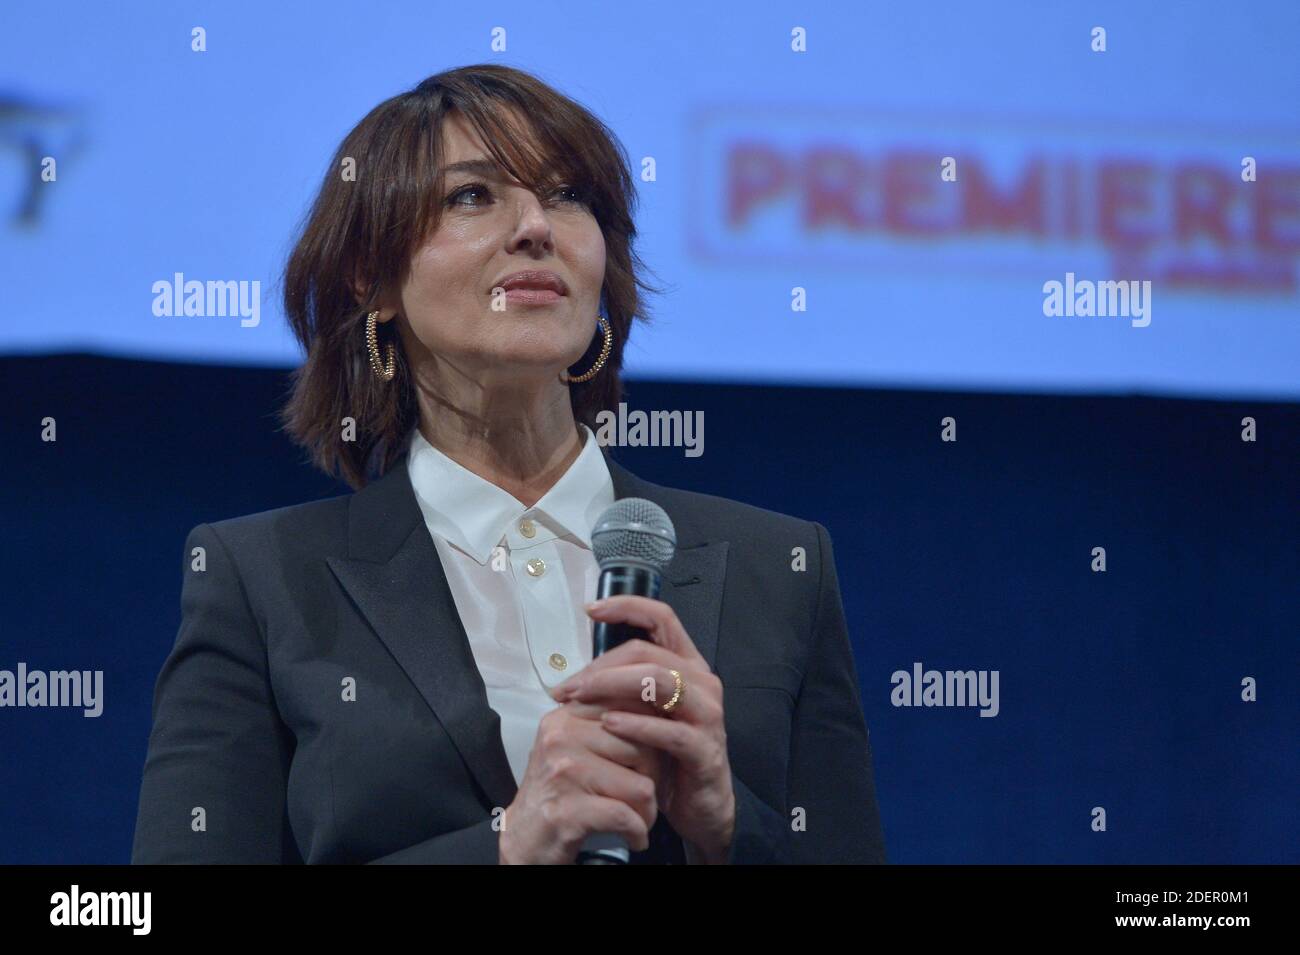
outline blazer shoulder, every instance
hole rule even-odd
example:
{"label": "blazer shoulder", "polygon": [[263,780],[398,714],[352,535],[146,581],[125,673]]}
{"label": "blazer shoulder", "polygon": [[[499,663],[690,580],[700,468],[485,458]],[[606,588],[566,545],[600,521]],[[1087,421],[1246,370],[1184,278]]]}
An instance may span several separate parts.
{"label": "blazer shoulder", "polygon": [[689,517],[718,536],[744,536],[751,534],[759,536],[813,534],[819,525],[813,521],[782,512],[760,507],[743,501],[718,495],[662,485],[652,485],[664,501],[672,505],[672,509]]}
{"label": "blazer shoulder", "polygon": [[286,545],[320,551],[331,551],[345,541],[348,521],[348,502],[353,495],[345,494],[202,523],[191,530],[191,534],[205,526],[223,543],[233,550],[268,547],[274,545],[279,549]]}

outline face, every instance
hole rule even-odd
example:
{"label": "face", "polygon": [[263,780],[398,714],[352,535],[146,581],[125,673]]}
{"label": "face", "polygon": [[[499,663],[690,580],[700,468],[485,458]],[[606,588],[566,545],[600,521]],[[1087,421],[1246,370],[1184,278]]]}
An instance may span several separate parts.
{"label": "face", "polygon": [[[581,196],[558,179],[547,195],[536,195],[502,170],[448,171],[442,195],[442,216],[438,229],[414,255],[410,273],[401,293],[401,308],[415,341],[404,342],[413,358],[432,358],[431,366],[439,376],[451,370],[482,386],[501,381],[518,383],[521,376],[554,377],[579,360],[593,340],[605,267],[605,244],[599,225]],[[492,161],[474,130],[455,112],[444,123],[444,167],[471,160]],[[535,292],[493,292],[515,272],[553,271],[568,290],[552,300]]]}

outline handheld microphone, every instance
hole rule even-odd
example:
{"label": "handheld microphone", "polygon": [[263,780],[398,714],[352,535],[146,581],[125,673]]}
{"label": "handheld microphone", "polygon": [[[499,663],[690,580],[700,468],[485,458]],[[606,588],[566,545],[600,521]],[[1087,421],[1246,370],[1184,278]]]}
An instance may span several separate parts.
{"label": "handheld microphone", "polygon": [[[600,516],[592,532],[592,548],[601,570],[597,587],[597,599],[625,594],[659,598],[663,572],[674,556],[676,544],[675,529],[666,512],[654,502],[640,498],[621,498]],[[629,846],[621,835],[609,833],[593,833],[586,838],[577,856],[578,864],[627,864],[630,858]],[[596,621],[593,630],[593,659],[634,638],[649,638],[644,630],[627,624]]]}

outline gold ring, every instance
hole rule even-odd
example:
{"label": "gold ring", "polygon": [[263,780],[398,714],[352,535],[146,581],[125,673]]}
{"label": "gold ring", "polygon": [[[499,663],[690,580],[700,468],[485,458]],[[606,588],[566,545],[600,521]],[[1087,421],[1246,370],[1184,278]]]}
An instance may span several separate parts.
{"label": "gold ring", "polygon": [[678,670],[670,669],[675,681],[675,685],[673,694],[669,701],[663,705],[660,709],[662,713],[669,713],[679,702],[683,696],[686,688],[685,683],[681,674]]}

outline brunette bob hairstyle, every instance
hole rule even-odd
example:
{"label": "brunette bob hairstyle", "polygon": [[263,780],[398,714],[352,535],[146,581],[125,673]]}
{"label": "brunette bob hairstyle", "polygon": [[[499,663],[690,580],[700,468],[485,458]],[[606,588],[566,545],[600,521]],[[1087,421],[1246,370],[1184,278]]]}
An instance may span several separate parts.
{"label": "brunette bob hairstyle", "polygon": [[[366,315],[381,304],[398,302],[413,256],[440,224],[443,188],[441,129],[447,113],[455,111],[477,131],[495,162],[536,193],[562,180],[583,190],[606,243],[606,269],[599,303],[614,335],[611,352],[599,373],[589,381],[569,385],[575,419],[596,430],[596,415],[603,410],[616,411],[623,394],[620,375],[624,348],[634,320],[649,321],[640,290],[660,292],[642,281],[643,265],[633,249],[636,195],[627,157],[615,136],[592,113],[528,73],[501,65],[479,64],[442,72],[377,105],[348,133],[336,151],[285,267],[283,285],[284,312],[307,357],[291,375],[290,395],[279,415],[283,428],[320,469],[358,489],[390,468],[419,417],[414,385],[395,327],[379,337],[381,353],[391,339],[397,353],[395,377],[386,382],[376,378],[369,364],[365,334]],[[592,346],[568,371],[579,376],[597,359],[604,340],[592,315]],[[345,418],[355,420],[354,433],[344,433]],[[521,115],[530,128],[519,130],[513,117]],[[369,290],[360,301],[356,290]]]}

